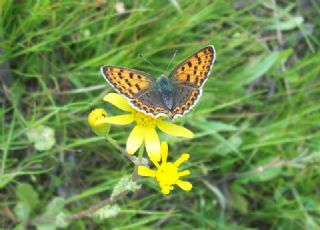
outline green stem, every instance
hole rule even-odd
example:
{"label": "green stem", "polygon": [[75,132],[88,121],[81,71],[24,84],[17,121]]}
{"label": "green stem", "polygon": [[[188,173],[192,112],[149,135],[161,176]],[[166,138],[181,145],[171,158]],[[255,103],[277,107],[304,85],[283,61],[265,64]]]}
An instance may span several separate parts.
{"label": "green stem", "polygon": [[[115,196],[116,197],[106,199],[101,202],[98,204],[94,205],[87,209],[71,215],[66,217],[65,218],[66,221],[71,221],[79,219],[90,216],[90,215],[98,210],[104,206],[112,204],[116,202],[127,195],[130,191],[131,190],[125,190]],[[138,167],[141,162],[144,151],[144,144],[141,145],[139,149],[138,156],[138,162],[134,161],[134,157],[126,152],[113,138],[108,135],[105,135],[106,140],[114,147],[120,151],[124,154],[134,163],[135,163],[134,167],[134,171],[132,175],[132,181],[136,181],[138,177]]]}
{"label": "green stem", "polygon": [[143,142],[139,149],[138,156],[138,166],[140,164],[144,153],[144,144]]}
{"label": "green stem", "polygon": [[133,163],[135,164],[135,157],[132,155],[128,154],[126,150],[119,145],[111,136],[107,135],[104,136],[109,143],[115,148],[118,150],[124,155]]}

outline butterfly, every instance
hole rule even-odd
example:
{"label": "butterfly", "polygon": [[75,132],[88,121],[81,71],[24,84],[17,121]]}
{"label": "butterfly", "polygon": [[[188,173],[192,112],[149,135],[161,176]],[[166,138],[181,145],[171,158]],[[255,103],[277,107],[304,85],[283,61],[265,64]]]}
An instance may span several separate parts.
{"label": "butterfly", "polygon": [[210,74],[215,58],[215,50],[212,45],[203,48],[193,54],[175,67],[168,77],[167,77],[162,74],[155,82],[150,75],[144,72],[132,69],[113,66],[102,66],[101,71],[106,81],[120,94],[126,97],[132,106],[145,114],[150,115],[156,118],[160,116],[168,116],[172,119],[176,117],[182,116],[189,111],[198,101],[202,93],[203,86]]}

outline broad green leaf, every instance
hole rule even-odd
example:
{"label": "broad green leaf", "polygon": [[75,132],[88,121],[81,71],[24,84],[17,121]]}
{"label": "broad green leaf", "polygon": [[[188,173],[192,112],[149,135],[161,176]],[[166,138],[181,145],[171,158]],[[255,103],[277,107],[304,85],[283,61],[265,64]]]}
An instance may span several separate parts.
{"label": "broad green leaf", "polygon": [[69,223],[65,220],[65,217],[69,214],[67,213],[69,212],[64,209],[65,204],[65,200],[63,198],[59,197],[54,197],[49,203],[46,208],[46,210],[45,214],[44,214],[38,218],[39,220],[37,221],[38,225],[37,224],[37,229],[46,229],[49,225],[49,229],[63,228],[67,227]]}
{"label": "broad green leaf", "polygon": [[16,195],[18,200],[26,205],[30,208],[30,211],[32,211],[35,209],[39,202],[38,195],[31,185],[23,183],[19,183],[16,189]]}
{"label": "broad green leaf", "polygon": [[277,60],[279,55],[279,52],[273,52],[266,56],[262,56],[258,58],[247,67],[242,74],[243,74],[246,76],[244,84],[247,84],[257,79],[262,76],[270,70]]}
{"label": "broad green leaf", "polygon": [[248,202],[245,198],[245,197],[239,194],[235,193],[234,192],[231,196],[231,204],[234,208],[243,213],[247,213],[248,211]]}
{"label": "broad green leaf", "polygon": [[55,197],[55,200],[51,201],[47,208],[47,212],[45,214],[38,217],[35,222],[37,223],[37,229],[43,229],[50,228],[48,229],[64,228],[68,227],[69,223],[69,222],[65,220],[66,216],[70,215],[68,211],[60,208],[63,208],[62,203],[65,201],[61,202],[60,198],[56,199]]}
{"label": "broad green leaf", "polygon": [[11,230],[25,230],[26,229],[24,225],[22,224],[20,224],[16,226]]}
{"label": "broad green leaf", "polygon": [[20,223],[24,223],[25,222],[29,219],[31,210],[30,211],[30,207],[26,204],[22,202],[20,202],[15,206],[14,211],[14,212],[16,216]]}
{"label": "broad green leaf", "polygon": [[37,224],[36,227],[37,230],[55,230],[57,229],[55,225],[50,223],[46,223],[48,224]]}
{"label": "broad green leaf", "polygon": [[60,228],[64,228],[68,227],[69,223],[69,222],[65,220],[65,217],[69,215],[69,214],[70,213],[65,210],[62,211],[56,216],[56,220],[55,225]]}
{"label": "broad green leaf", "polygon": [[52,199],[54,200],[51,200],[46,209],[46,215],[50,215],[55,216],[59,214],[63,209],[65,204],[65,200],[63,198],[59,197],[55,197],[55,198]]}
{"label": "broad green leaf", "polygon": [[[245,183],[250,182],[263,182],[271,180],[279,176],[282,171],[282,167],[277,165],[276,164],[276,163],[272,166],[272,162],[275,162],[276,162],[275,159],[270,158],[266,158],[258,162],[255,167],[252,168],[257,170],[255,172],[255,170],[245,176],[244,176],[239,179],[240,181]],[[264,166],[268,165],[267,166],[269,167],[262,167]]]}
{"label": "broad green leaf", "polygon": [[267,29],[272,30],[278,30],[285,31],[294,29],[302,25],[304,21],[304,18],[300,16],[296,16],[298,17],[294,17],[290,18],[286,21],[281,21],[275,20],[273,24],[268,26],[267,25]]}

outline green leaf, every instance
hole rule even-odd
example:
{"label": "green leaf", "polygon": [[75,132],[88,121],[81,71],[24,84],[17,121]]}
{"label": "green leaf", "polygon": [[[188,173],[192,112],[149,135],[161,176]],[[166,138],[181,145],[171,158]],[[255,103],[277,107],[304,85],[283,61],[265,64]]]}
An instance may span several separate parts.
{"label": "green leaf", "polygon": [[197,127],[202,130],[212,132],[229,131],[235,131],[239,129],[235,126],[227,124],[221,122],[213,121],[199,120],[195,120],[197,121],[192,122],[195,127]]}
{"label": "green leaf", "polygon": [[300,16],[296,16],[298,17],[294,17],[290,18],[286,21],[278,22],[280,21],[276,20],[275,19],[274,24],[273,24],[267,27],[267,29],[272,30],[277,30],[286,31],[294,29],[302,25],[304,21],[304,18]]}
{"label": "green leaf", "polygon": [[66,210],[63,210],[56,215],[51,215],[45,214],[36,218],[36,221],[33,221],[36,223],[37,229],[49,229],[64,228],[68,227],[69,223],[69,222],[65,220],[65,217],[71,214]]}
{"label": "green leaf", "polygon": [[52,224],[48,223],[46,224],[37,224],[36,227],[37,230],[56,230],[56,226]]}
{"label": "green leaf", "polygon": [[65,200],[63,198],[59,197],[55,197],[48,205],[46,209],[46,215],[50,215],[55,216],[59,214],[63,209],[65,204]]}
{"label": "green leaf", "polygon": [[20,223],[24,223],[25,222],[29,219],[31,211],[29,206],[27,204],[20,202],[15,206],[14,211],[14,212],[16,216]]}
{"label": "green leaf", "polygon": [[[271,180],[277,177],[282,171],[282,167],[275,164],[272,167],[271,163],[276,161],[275,160],[274,158],[267,158],[263,160],[258,162],[256,167],[254,167],[255,170],[251,173],[247,174],[246,176],[242,177],[239,179],[240,181],[245,183],[250,182],[263,182]],[[268,165],[268,167],[266,168],[261,166],[265,166]]]}
{"label": "green leaf", "polygon": [[139,185],[130,178],[131,177],[126,176],[120,179],[120,180],[114,188],[113,190],[110,198],[111,200],[116,196],[122,192],[128,190],[133,192],[140,188],[142,186],[140,185]]}
{"label": "green leaf", "polygon": [[248,201],[244,198],[245,197],[239,194],[233,194],[231,198],[232,203],[231,203],[233,207],[242,213],[247,213],[248,211]]}
{"label": "green leaf", "polygon": [[279,65],[289,58],[294,52],[295,51],[291,48],[287,48],[289,49],[286,49],[279,53],[279,54],[278,58],[275,64],[273,65]]}
{"label": "green leaf", "polygon": [[16,189],[16,195],[18,200],[22,203],[29,207],[30,211],[32,211],[35,209],[39,202],[38,195],[31,185],[23,183],[19,183]]}
{"label": "green leaf", "polygon": [[69,222],[65,221],[65,217],[69,214],[67,210],[64,209],[65,204],[65,200],[60,197],[56,197],[51,200],[49,204],[47,205],[45,214],[39,217],[37,223],[37,229],[45,229],[49,227],[49,229],[64,228],[68,227]]}
{"label": "green leaf", "polygon": [[118,205],[114,204],[116,205],[107,205],[93,213],[91,216],[91,217],[96,219],[101,220],[108,218],[115,217],[119,212],[121,210]]}
{"label": "green leaf", "polygon": [[34,147],[39,151],[50,150],[55,143],[55,141],[54,130],[51,128],[46,126],[42,126],[42,125],[35,128],[28,130],[27,135],[29,141],[34,143]]}
{"label": "green leaf", "polygon": [[247,84],[257,79],[262,76],[270,70],[277,60],[279,55],[279,52],[273,52],[266,56],[262,56],[258,58],[253,62],[245,69],[243,74],[246,76],[244,84]]}
{"label": "green leaf", "polygon": [[[25,230],[26,229],[24,225],[20,224],[16,226],[11,230]],[[1,229],[1,228],[0,227],[0,229]]]}
{"label": "green leaf", "polygon": [[218,152],[220,154],[225,155],[233,152],[235,148],[236,149],[240,149],[239,148],[242,142],[242,139],[238,136],[232,136],[228,141],[229,145],[227,145],[224,143],[219,143],[216,148],[216,152]]}
{"label": "green leaf", "polygon": [[0,189],[6,186],[6,184],[7,184],[15,178],[16,174],[15,173],[12,173],[8,174],[4,174],[0,175]]}
{"label": "green leaf", "polygon": [[55,225],[60,228],[64,228],[68,227],[69,223],[69,222],[65,220],[65,217],[69,215],[69,212],[68,212],[65,210],[61,212],[56,216],[56,220]]}

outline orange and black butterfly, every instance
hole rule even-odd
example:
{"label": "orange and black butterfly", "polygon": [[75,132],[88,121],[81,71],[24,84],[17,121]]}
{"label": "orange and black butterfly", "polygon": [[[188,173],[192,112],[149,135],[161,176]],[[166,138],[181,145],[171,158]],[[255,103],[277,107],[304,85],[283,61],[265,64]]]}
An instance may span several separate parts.
{"label": "orange and black butterfly", "polygon": [[192,108],[196,104],[202,93],[203,86],[211,72],[215,57],[215,51],[213,46],[208,46],[198,51],[186,59],[175,67],[168,77],[167,77],[162,74],[155,82],[150,75],[144,72],[136,70],[112,66],[105,66],[101,67],[101,72],[108,83],[119,93],[127,98],[130,104],[143,113],[156,117],[166,115],[172,118],[182,116]]}

